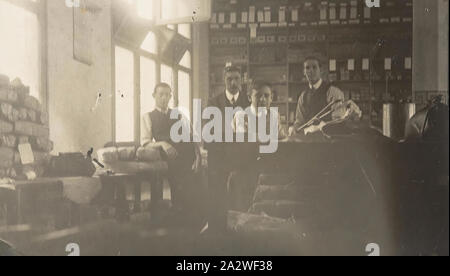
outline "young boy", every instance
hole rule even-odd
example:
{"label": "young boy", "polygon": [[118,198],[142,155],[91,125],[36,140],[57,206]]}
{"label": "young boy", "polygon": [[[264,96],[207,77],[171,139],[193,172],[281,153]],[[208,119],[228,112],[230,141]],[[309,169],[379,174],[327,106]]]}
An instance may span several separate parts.
{"label": "young boy", "polygon": [[[250,106],[251,115],[255,116],[256,120],[256,125],[258,128],[258,121],[262,116],[266,116],[266,134],[270,131],[271,116],[278,116],[276,119],[278,123],[278,137],[280,140],[285,138],[287,135],[287,130],[283,127],[281,123],[279,114],[275,114],[271,113],[270,108],[272,107],[273,97],[274,97],[272,88],[271,84],[266,82],[260,81],[256,81],[252,86],[248,93],[249,100],[251,105]],[[249,126],[248,119],[243,112],[237,112],[234,118],[233,125],[233,129],[237,132],[241,132],[248,133],[249,131]],[[250,130],[251,131],[255,131],[257,136],[257,129]],[[244,118],[244,121],[241,120]]]}
{"label": "young boy", "polygon": [[196,172],[200,168],[201,160],[199,148],[193,144],[189,143],[174,143],[170,136],[170,131],[172,127],[179,119],[171,119],[170,115],[172,111],[168,106],[169,102],[172,97],[172,91],[170,86],[165,83],[161,83],[155,86],[153,94],[156,106],[154,111],[145,114],[142,119],[141,128],[141,143],[143,147],[155,147],[160,148],[169,166],[168,179],[170,185],[172,208],[175,213],[182,213],[188,206],[188,200],[187,196],[189,187],[193,178],[193,171]]}
{"label": "young boy", "polygon": [[[250,112],[249,116],[255,116],[256,126],[258,126],[258,120],[265,116],[266,118],[266,133],[270,133],[271,116],[278,116],[274,119],[278,121],[278,139],[284,139],[287,135],[287,131],[281,124],[279,114],[270,112],[270,110],[273,100],[273,92],[271,84],[267,83],[268,82],[257,81],[252,86],[248,93],[250,104]],[[252,204],[254,194],[256,187],[258,176],[257,172],[254,172],[250,164],[249,167],[246,171],[234,172],[231,175],[229,179],[230,193],[230,199],[231,209],[244,212],[248,211]],[[233,124],[234,132],[242,132],[247,135],[251,132],[256,132],[256,138],[258,138],[258,129],[249,129],[248,118],[245,111],[236,113]],[[257,160],[249,160],[250,163]]]}

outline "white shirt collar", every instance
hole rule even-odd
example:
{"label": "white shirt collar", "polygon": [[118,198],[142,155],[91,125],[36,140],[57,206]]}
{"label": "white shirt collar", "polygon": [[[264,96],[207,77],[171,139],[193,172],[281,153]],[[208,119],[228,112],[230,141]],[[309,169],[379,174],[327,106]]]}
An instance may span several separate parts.
{"label": "white shirt collar", "polygon": [[226,96],[229,102],[231,103],[233,99],[235,103],[236,103],[239,97],[240,92],[236,93],[235,95],[231,94],[227,89],[226,92]]}
{"label": "white shirt collar", "polygon": [[309,87],[310,85],[310,89],[311,89],[315,88],[313,89],[318,90],[321,86],[323,82],[323,81],[321,78],[315,85],[311,85],[310,83]]}
{"label": "white shirt collar", "polygon": [[251,112],[255,115],[259,116],[263,115],[267,115],[268,112],[266,108],[263,108],[259,107],[257,112],[256,108],[252,105],[250,106]]}

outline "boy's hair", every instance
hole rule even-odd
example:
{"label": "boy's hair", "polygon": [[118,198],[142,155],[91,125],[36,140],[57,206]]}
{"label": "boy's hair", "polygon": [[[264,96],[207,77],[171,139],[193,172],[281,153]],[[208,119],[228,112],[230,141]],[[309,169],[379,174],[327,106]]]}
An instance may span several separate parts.
{"label": "boy's hair", "polygon": [[305,58],[303,64],[304,64],[308,61],[312,60],[313,61],[317,61],[320,69],[322,67],[322,63],[320,59],[320,58],[313,56],[309,56]]}
{"label": "boy's hair", "polygon": [[153,95],[155,95],[159,88],[167,88],[171,90],[171,88],[169,84],[165,83],[160,83],[156,85],[153,92]]}
{"label": "boy's hair", "polygon": [[226,73],[232,72],[236,72],[241,73],[241,68],[238,66],[230,64],[227,64],[224,69],[223,73],[224,77]]}
{"label": "boy's hair", "polygon": [[273,94],[273,91],[272,84],[266,81],[256,80],[258,81],[253,82],[249,90],[248,91],[248,95],[251,96],[252,96],[253,90],[260,91],[262,88],[267,87],[269,88],[272,94]]}

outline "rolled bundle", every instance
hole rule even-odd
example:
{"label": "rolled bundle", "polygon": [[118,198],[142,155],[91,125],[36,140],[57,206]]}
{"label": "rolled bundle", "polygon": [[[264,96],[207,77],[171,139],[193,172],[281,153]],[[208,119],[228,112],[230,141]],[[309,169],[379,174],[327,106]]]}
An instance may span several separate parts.
{"label": "rolled bundle", "polygon": [[141,147],[137,150],[136,155],[136,156],[139,161],[149,162],[160,161],[161,159],[161,157],[160,150],[155,148],[148,147],[144,148],[145,147]]}
{"label": "rolled bundle", "polygon": [[35,152],[37,151],[33,152],[35,162],[33,163],[36,165],[41,166],[45,166],[49,164],[51,157],[52,156],[48,153],[44,152]]}
{"label": "rolled bundle", "polygon": [[13,135],[7,135],[3,134],[5,135],[0,135],[0,146],[12,148],[16,147],[17,137]]}
{"label": "rolled bundle", "polygon": [[25,97],[29,96],[29,87],[24,86],[22,82],[19,78],[17,78],[13,80],[10,85],[11,85],[12,90],[15,91],[15,92],[18,97],[19,101],[23,103],[25,98]]}
{"label": "rolled bundle", "polygon": [[0,101],[7,102],[12,102],[14,103],[18,101],[18,94],[13,90],[6,86],[4,87],[0,87]]}
{"label": "rolled bundle", "polygon": [[14,125],[8,122],[0,120],[0,133],[11,133],[14,129]]}
{"label": "rolled bundle", "polygon": [[10,80],[8,76],[4,75],[1,75],[0,73],[0,87],[9,86],[10,84]]}
{"label": "rolled bundle", "polygon": [[28,109],[27,112],[27,119],[33,122],[36,122],[37,120],[37,116],[36,111],[32,110],[33,109]]}
{"label": "rolled bundle", "polygon": [[1,160],[0,158],[0,168],[2,168],[6,169],[12,167],[14,165],[13,160]]}
{"label": "rolled bundle", "polygon": [[24,99],[23,104],[26,108],[31,109],[35,111],[41,111],[41,106],[39,101],[35,98],[33,96],[27,95]]}
{"label": "rolled bundle", "polygon": [[14,125],[14,132],[17,134],[22,135],[33,136],[33,123],[22,121],[16,121]]}
{"label": "rolled bundle", "polygon": [[6,177],[8,177],[14,179],[17,177],[17,173],[15,169],[16,168],[9,168],[7,169],[6,170]]}
{"label": "rolled bundle", "polygon": [[136,147],[120,147],[119,149],[118,147],[118,152],[119,160],[124,161],[132,161],[136,159]]}
{"label": "rolled bundle", "polygon": [[14,149],[6,147],[0,147],[0,161],[12,161],[14,157]]}
{"label": "rolled bundle", "polygon": [[49,134],[49,129],[48,127],[32,123],[31,125],[32,129],[32,136],[43,138],[47,138],[48,140]]}
{"label": "rolled bundle", "polygon": [[48,117],[48,113],[46,112],[41,112],[39,117],[40,123],[44,125],[48,125],[49,120]]}
{"label": "rolled bundle", "polygon": [[29,140],[27,136],[27,139],[31,145],[34,150],[42,151],[47,152],[51,152],[53,149],[53,142],[48,139],[44,137],[30,137]]}
{"label": "rolled bundle", "polygon": [[0,106],[0,111],[2,116],[12,122],[15,122],[19,120],[19,111],[12,106],[11,104],[5,103],[1,103]]}
{"label": "rolled bundle", "polygon": [[20,153],[17,150],[14,154],[14,158],[13,162],[15,165],[19,165],[22,164]]}
{"label": "rolled bundle", "polygon": [[118,151],[117,148],[113,147],[109,147],[111,148],[106,148],[98,150],[97,153],[98,157],[100,162],[105,163],[110,163],[117,162],[119,159]]}
{"label": "rolled bundle", "polygon": [[20,121],[24,121],[28,119],[28,110],[25,108],[20,108],[19,111],[19,119]]}

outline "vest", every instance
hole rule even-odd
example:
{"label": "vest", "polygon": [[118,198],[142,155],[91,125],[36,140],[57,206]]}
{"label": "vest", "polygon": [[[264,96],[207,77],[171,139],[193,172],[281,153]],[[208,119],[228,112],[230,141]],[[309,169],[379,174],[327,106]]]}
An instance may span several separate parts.
{"label": "vest", "polygon": [[[303,107],[305,111],[305,120],[308,121],[312,119],[318,113],[329,104],[327,98],[329,89],[332,85],[327,82],[323,82],[318,90],[314,90],[309,87],[302,95],[303,99]],[[331,114],[321,120],[325,121],[329,121],[332,119]]]}
{"label": "vest", "polygon": [[174,143],[170,137],[170,133],[172,126],[179,120],[175,119],[171,119],[170,116],[172,110],[170,108],[166,114],[165,114],[155,109],[155,110],[150,113],[150,117],[152,124],[152,135],[156,142],[160,142],[164,141],[172,145],[178,152],[180,157],[187,162],[193,161],[195,157],[195,149],[193,143]]}

